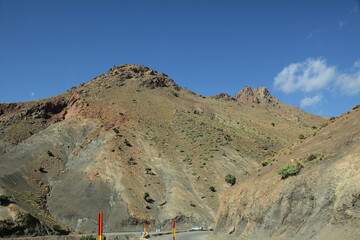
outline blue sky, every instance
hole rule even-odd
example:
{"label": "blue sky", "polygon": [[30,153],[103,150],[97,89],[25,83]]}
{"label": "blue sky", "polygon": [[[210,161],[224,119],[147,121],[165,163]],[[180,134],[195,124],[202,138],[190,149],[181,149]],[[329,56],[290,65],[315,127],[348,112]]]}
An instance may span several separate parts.
{"label": "blue sky", "polygon": [[34,0],[30,1],[0,0],[0,102],[14,102],[35,100],[60,94],[71,88],[108,71],[112,66],[127,63],[143,65],[167,74],[181,86],[203,95],[207,96],[225,92],[233,96],[245,86],[257,87],[266,86],[272,94],[285,103],[302,108],[308,112],[325,116],[338,116],[360,103],[360,0],[289,1],[271,0],[226,1],[198,0],[166,1],[156,0],[118,1]]}

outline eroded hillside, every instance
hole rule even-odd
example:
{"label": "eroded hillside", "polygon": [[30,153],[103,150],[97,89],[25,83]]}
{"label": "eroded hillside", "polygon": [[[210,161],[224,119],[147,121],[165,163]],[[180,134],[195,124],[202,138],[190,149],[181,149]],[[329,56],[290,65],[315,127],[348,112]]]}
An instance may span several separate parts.
{"label": "eroded hillside", "polygon": [[[360,233],[360,104],[352,110],[336,119],[332,117],[330,125],[315,131],[312,135],[288,148],[283,150],[269,162],[264,162],[265,166],[244,178],[226,193],[218,213],[216,227],[217,235],[230,239],[359,239]],[[291,164],[293,172],[288,169],[280,176],[278,172],[285,164]]]}
{"label": "eroded hillside", "polygon": [[[223,195],[231,186],[224,181],[224,176],[229,173],[241,179],[261,166],[263,160],[271,158],[282,149],[298,139],[299,134],[309,135],[326,120],[280,102],[264,88],[252,89],[248,87],[234,97],[223,94],[213,97],[201,96],[180,87],[165,74],[161,74],[146,67],[134,65],[120,65],[86,83],[80,85],[59,96],[32,102],[22,103],[0,104],[0,190],[11,198],[12,204],[0,206],[4,213],[0,221],[20,221],[7,216],[17,208],[26,211],[43,225],[48,227],[48,233],[57,223],[64,230],[88,232],[96,230],[97,212],[104,212],[104,231],[134,230],[145,221],[152,221],[153,225],[160,227],[166,226],[170,220],[177,219],[180,225],[188,221],[193,224],[212,225]],[[28,229],[26,233],[17,229],[9,229],[8,235],[42,234],[43,232]]]}

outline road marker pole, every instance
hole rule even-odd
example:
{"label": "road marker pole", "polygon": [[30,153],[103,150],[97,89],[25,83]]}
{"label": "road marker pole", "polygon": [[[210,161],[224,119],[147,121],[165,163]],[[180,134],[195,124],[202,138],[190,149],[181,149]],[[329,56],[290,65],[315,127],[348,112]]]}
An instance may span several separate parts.
{"label": "road marker pole", "polygon": [[171,223],[169,223],[169,235],[171,232]]}
{"label": "road marker pole", "polygon": [[102,212],[100,212],[98,216],[98,240],[102,240]]}
{"label": "road marker pole", "polygon": [[143,235],[144,233],[143,237],[145,238],[146,232],[146,222],[144,222],[144,230]]}
{"label": "road marker pole", "polygon": [[174,229],[173,236],[173,240],[175,240],[176,228],[176,221],[174,221]]}
{"label": "road marker pole", "polygon": [[189,222],[187,222],[187,230],[189,233]]}
{"label": "road marker pole", "polygon": [[149,235],[151,235],[151,222],[149,222]]}

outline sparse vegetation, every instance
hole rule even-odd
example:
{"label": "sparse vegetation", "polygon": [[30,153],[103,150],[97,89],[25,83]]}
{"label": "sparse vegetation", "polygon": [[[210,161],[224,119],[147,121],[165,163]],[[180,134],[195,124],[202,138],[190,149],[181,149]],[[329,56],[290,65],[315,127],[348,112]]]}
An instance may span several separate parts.
{"label": "sparse vegetation", "polygon": [[190,203],[191,208],[192,207],[196,207],[196,206],[194,203]]}
{"label": "sparse vegetation", "polygon": [[92,235],[86,235],[88,236],[83,236],[79,239],[82,240],[96,240],[96,238]]}
{"label": "sparse vegetation", "polygon": [[303,140],[304,138],[305,140],[305,136],[302,134],[300,134],[299,137],[299,139]]}
{"label": "sparse vegetation", "polygon": [[149,173],[153,170],[150,168],[145,168],[146,174],[151,174]]}
{"label": "sparse vegetation", "polygon": [[274,128],[275,124],[273,121],[271,124]]}
{"label": "sparse vegetation", "polygon": [[215,187],[211,186],[209,187],[210,191],[215,192],[215,190],[216,192]]}
{"label": "sparse vegetation", "polygon": [[113,128],[113,131],[117,134],[119,134],[119,130],[117,128]]}
{"label": "sparse vegetation", "polygon": [[236,177],[235,176],[231,174],[227,174],[225,177],[225,181],[230,184],[233,185],[236,183]]}
{"label": "sparse vegetation", "polygon": [[172,91],[172,94],[176,97],[178,97],[179,96],[178,92]]}
{"label": "sparse vegetation", "polygon": [[328,122],[324,122],[321,126],[322,128],[326,127],[329,123]]}
{"label": "sparse vegetation", "polygon": [[45,173],[44,168],[45,167],[39,167],[39,169],[38,170],[43,173],[44,171]]}
{"label": "sparse vegetation", "polygon": [[286,164],[278,170],[278,174],[281,175],[282,179],[284,179],[290,176],[292,176],[298,174],[300,172],[300,168],[301,168],[298,164],[294,163],[289,163],[287,164]]}

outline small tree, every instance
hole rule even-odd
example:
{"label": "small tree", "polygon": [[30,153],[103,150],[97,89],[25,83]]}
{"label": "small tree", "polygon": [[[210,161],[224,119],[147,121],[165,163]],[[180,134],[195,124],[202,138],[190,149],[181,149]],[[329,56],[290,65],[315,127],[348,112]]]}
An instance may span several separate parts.
{"label": "small tree", "polygon": [[212,186],[209,187],[210,191],[215,192],[215,188]]}
{"label": "small tree", "polygon": [[274,128],[275,124],[273,121],[271,124]]}
{"label": "small tree", "polygon": [[225,177],[225,181],[230,184],[233,185],[236,183],[236,177],[235,176],[231,174],[227,174]]}
{"label": "small tree", "polygon": [[150,173],[152,169],[150,168],[145,168],[146,174],[149,174]]}
{"label": "small tree", "polygon": [[301,140],[306,138],[305,137],[303,134],[300,134],[299,136],[299,140],[300,138]]}

